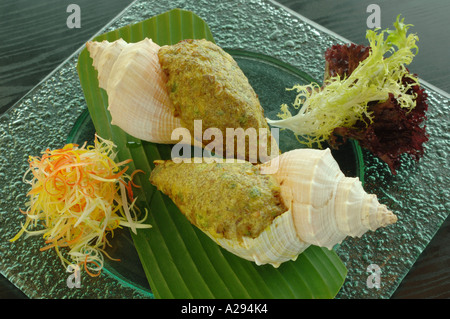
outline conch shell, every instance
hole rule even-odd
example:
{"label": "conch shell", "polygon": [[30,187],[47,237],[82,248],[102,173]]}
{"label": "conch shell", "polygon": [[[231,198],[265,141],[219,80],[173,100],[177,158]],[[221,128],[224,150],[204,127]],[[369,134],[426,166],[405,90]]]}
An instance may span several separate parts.
{"label": "conch shell", "polygon": [[181,126],[181,120],[173,115],[173,106],[166,89],[166,76],[160,66],[157,54],[160,46],[147,38],[137,43],[127,43],[122,39],[112,42],[104,41],[100,42],[90,41],[86,45],[92,59],[94,67],[98,72],[99,87],[105,89],[108,95],[108,106],[112,119],[112,124],[117,125],[130,135],[143,140],[164,144],[170,144],[174,142],[171,137],[172,131]]}
{"label": "conch shell", "polygon": [[[92,59],[94,68],[98,71],[99,86],[107,91],[112,122],[129,134],[140,139],[156,143],[174,144],[181,137],[174,132],[176,128],[186,128],[190,133],[189,143],[205,147],[209,145],[202,139],[218,141],[212,149],[220,157],[235,157],[241,154],[240,159],[259,161],[254,150],[249,150],[253,143],[263,162],[279,154],[278,145],[271,133],[258,98],[245,75],[231,56],[212,42],[205,40],[184,40],[174,45],[166,45],[161,47],[147,38],[137,43],[127,43],[122,39],[112,42],[105,41],[99,42],[89,41],[86,45]],[[245,141],[248,128],[254,130],[259,137],[255,143]],[[194,129],[196,119],[203,122],[199,134]],[[226,136],[227,129],[241,129],[233,132],[236,136]],[[204,137],[208,129],[216,129],[212,136]],[[240,139],[246,146],[239,145]]]}
{"label": "conch shell", "polygon": [[[224,179],[228,172],[245,163],[214,163],[207,167],[201,166],[183,170],[183,165],[200,165],[167,161],[155,161],[156,167],[152,172],[150,180],[157,188],[170,197],[188,219],[221,246],[234,254],[257,264],[270,264],[277,267],[284,262],[294,259],[312,244],[331,249],[347,237],[360,237],[365,233],[395,223],[398,218],[386,206],[379,203],[376,196],[365,192],[358,178],[351,178],[344,176],[329,150],[298,149],[284,153],[268,162],[261,164],[253,165],[255,174],[247,169],[242,169],[242,176],[233,175],[229,183],[243,181],[244,187],[233,187],[234,193],[224,190],[228,184],[216,182]],[[268,213],[258,206],[253,210],[247,207],[253,207],[248,185],[260,183],[261,176],[266,176],[270,191],[263,187],[259,193],[263,206],[282,207],[281,212],[275,214],[260,232],[245,234],[241,236],[224,236],[222,219],[237,207],[243,207],[239,217],[229,221],[229,225],[239,224],[249,216],[255,218]],[[277,161],[277,171],[273,170],[271,161]],[[195,204],[189,207],[183,203],[195,200]],[[250,222],[246,223],[248,229],[256,228]],[[216,219],[220,221],[214,225],[209,224]],[[243,205],[236,206],[236,200]],[[193,186],[182,187],[186,183]],[[215,198],[219,194],[225,194],[221,197]],[[205,223],[206,218],[211,218]]]}

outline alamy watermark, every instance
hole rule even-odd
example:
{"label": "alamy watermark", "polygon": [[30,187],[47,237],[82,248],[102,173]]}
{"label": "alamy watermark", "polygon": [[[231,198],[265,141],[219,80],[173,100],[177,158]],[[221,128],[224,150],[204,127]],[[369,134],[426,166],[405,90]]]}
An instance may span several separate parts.
{"label": "alamy watermark", "polygon": [[[220,128],[209,127],[203,131],[202,120],[194,120],[194,127],[193,132],[186,128],[181,127],[172,131],[171,139],[175,141],[180,141],[172,147],[171,156],[172,160],[177,163],[197,163],[208,162],[229,163],[246,161],[254,164],[268,162],[264,173],[271,174],[275,173],[278,168],[279,142],[279,128],[271,128],[269,133],[269,128],[259,128],[258,131],[254,128],[226,128],[224,133]],[[192,144],[197,147],[192,150]]]}
{"label": "alamy watermark", "polygon": [[370,273],[370,274],[367,278],[366,284],[368,288],[372,289],[374,288],[379,289],[381,286],[381,268],[376,264],[371,264],[367,267],[366,271]]}
{"label": "alamy watermark", "polygon": [[69,264],[66,269],[66,273],[67,272],[72,274],[67,277],[66,284],[67,282],[67,287],[71,289],[76,288],[81,288],[81,276],[80,269],[79,265],[73,264]]}
{"label": "alamy watermark", "polygon": [[366,23],[369,29],[380,28],[381,26],[381,9],[379,5],[375,4],[371,4],[367,6],[366,12],[371,14],[367,17]]}
{"label": "alamy watermark", "polygon": [[67,17],[66,22],[67,27],[71,29],[76,28],[81,28],[81,10],[79,5],[75,4],[69,4],[67,7],[66,12],[71,14]]}

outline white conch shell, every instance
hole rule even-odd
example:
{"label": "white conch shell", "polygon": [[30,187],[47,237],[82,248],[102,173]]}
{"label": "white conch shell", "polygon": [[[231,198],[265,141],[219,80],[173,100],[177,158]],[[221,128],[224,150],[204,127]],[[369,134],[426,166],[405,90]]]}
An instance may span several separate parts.
{"label": "white conch shell", "polygon": [[[279,186],[279,195],[287,210],[273,219],[272,223],[254,238],[244,236],[237,238],[219,236],[210,228],[202,230],[213,240],[221,246],[234,254],[257,264],[270,264],[276,267],[286,261],[293,260],[311,245],[315,245],[332,249],[335,245],[341,243],[347,236],[359,237],[370,230],[374,231],[379,228],[397,222],[397,217],[383,205],[378,202],[376,195],[367,194],[358,178],[349,178],[344,175],[332,155],[330,150],[298,149],[284,153],[268,162],[256,166],[261,174],[271,174]],[[200,189],[199,194],[209,194],[209,189]],[[189,178],[195,178],[196,175],[190,173]],[[224,202],[231,199],[223,198]],[[243,198],[240,192],[238,198]],[[154,182],[156,186],[161,182]],[[275,160],[277,165],[272,165]],[[231,163],[224,165],[235,165]]]}
{"label": "white conch shell", "polygon": [[122,39],[112,42],[105,41],[99,42],[91,41],[86,44],[88,50],[93,60],[93,66],[98,72],[99,86],[107,91],[108,97],[108,109],[111,114],[113,124],[118,126],[130,135],[143,140],[158,143],[174,143],[171,137],[173,130],[182,126],[180,120],[173,115],[173,107],[166,88],[166,77],[160,66],[157,53],[160,47],[150,39],[147,38],[137,43],[127,43]]}
{"label": "white conch shell", "polygon": [[245,259],[254,261],[258,265],[267,263],[277,267],[283,262],[296,259],[298,255],[311,245],[332,249],[335,245],[341,243],[347,236],[360,237],[369,230],[374,231],[379,228],[395,223],[398,218],[384,205],[379,203],[376,196],[365,192],[359,179],[346,177],[342,172],[329,149],[322,150],[310,149],[298,149],[281,154],[277,159],[278,170],[274,173],[270,162],[259,165],[261,173],[270,172],[280,183],[280,194],[289,210],[283,214],[274,219],[273,223],[268,227],[255,239],[247,238],[240,242],[233,240],[210,237],[227,250]]}

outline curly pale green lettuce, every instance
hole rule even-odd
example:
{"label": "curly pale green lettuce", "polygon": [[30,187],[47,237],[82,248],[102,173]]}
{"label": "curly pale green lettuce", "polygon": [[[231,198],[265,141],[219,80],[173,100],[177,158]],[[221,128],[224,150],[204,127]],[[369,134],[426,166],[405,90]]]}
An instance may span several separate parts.
{"label": "curly pale green lettuce", "polygon": [[[301,142],[311,147],[315,144],[320,145],[329,139],[335,128],[352,128],[358,121],[362,121],[369,125],[373,120],[373,115],[369,108],[371,102],[382,102],[393,96],[402,108],[413,109],[416,104],[414,91],[410,89],[418,84],[418,79],[407,70],[406,65],[410,64],[418,51],[417,45],[418,37],[414,34],[406,34],[411,25],[404,24],[404,20],[398,16],[394,24],[395,30],[368,30],[366,36],[370,46],[370,54],[347,76],[334,75],[328,78],[322,87],[314,83],[307,85],[297,85],[288,90],[296,90],[298,94],[293,104],[294,109],[298,109],[298,114],[292,115],[287,104],[281,105],[281,111],[278,115],[280,120],[266,119],[270,125],[291,130]],[[410,81],[403,81],[408,77]]]}

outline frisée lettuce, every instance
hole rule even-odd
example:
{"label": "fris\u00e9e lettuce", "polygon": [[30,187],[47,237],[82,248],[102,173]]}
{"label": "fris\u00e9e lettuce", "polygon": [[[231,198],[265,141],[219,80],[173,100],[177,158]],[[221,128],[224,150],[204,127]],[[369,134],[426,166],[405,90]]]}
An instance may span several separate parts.
{"label": "fris\u00e9e lettuce", "polygon": [[406,65],[410,64],[419,50],[415,42],[419,40],[416,34],[408,34],[409,25],[405,24],[403,19],[398,16],[394,24],[395,30],[367,30],[366,37],[370,45],[369,55],[350,73],[342,76],[338,74],[327,78],[323,86],[313,83],[306,85],[296,85],[288,90],[296,90],[298,94],[292,106],[299,111],[293,116],[288,105],[283,103],[277,120],[267,119],[270,125],[291,130],[297,137],[299,141],[311,147],[316,143],[320,146],[323,142],[328,141],[336,128],[352,128],[359,120],[369,125],[373,122],[373,115],[369,107],[374,102],[384,102],[392,95],[403,109],[411,110],[416,106],[415,95],[412,87],[418,85],[418,79],[407,70]]}

